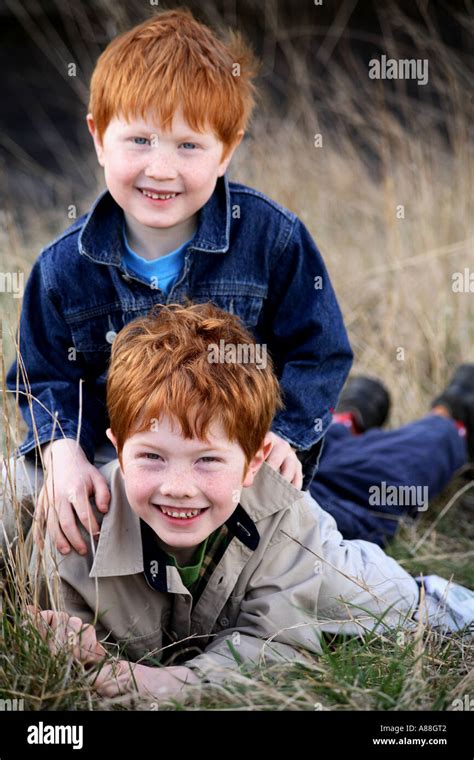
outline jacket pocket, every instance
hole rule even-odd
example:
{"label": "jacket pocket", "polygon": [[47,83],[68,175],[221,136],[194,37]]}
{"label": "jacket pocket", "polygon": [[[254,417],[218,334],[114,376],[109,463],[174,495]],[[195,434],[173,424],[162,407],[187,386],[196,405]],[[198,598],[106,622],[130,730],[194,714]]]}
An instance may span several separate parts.
{"label": "jacket pocket", "polygon": [[110,353],[111,347],[117,334],[123,326],[123,318],[121,312],[109,312],[104,314],[94,315],[78,320],[68,319],[73,341],[73,347],[79,352],[85,355],[86,359],[90,361],[96,358]]}
{"label": "jacket pocket", "polygon": [[257,326],[263,306],[264,302],[263,288],[261,295],[257,293],[248,293],[240,290],[232,292],[216,292],[210,289],[208,293],[199,292],[194,295],[192,299],[193,303],[203,303],[210,302],[229,313],[234,314],[240,318],[247,328]]}

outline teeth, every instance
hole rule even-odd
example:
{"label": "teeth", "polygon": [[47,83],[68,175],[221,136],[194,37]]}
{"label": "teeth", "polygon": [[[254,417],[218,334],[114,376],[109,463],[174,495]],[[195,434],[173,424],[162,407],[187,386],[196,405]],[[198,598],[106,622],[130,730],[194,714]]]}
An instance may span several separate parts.
{"label": "teeth", "polygon": [[144,190],[140,190],[144,195],[153,199],[157,199],[166,200],[172,198],[173,198],[178,194],[176,193],[168,194],[164,194],[152,193],[148,191]]}
{"label": "teeth", "polygon": [[162,506],[160,508],[163,513],[169,516],[176,518],[180,518],[184,519],[194,517],[201,511],[199,509],[186,511],[187,512],[173,510]]}

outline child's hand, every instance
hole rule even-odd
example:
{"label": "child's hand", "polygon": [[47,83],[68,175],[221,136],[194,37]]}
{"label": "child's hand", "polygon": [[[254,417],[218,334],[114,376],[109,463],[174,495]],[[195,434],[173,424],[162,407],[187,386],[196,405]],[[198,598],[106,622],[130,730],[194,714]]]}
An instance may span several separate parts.
{"label": "child's hand", "polygon": [[103,666],[98,673],[91,676],[91,683],[93,687],[101,696],[111,698],[121,694],[134,693],[152,699],[172,697],[179,693],[185,685],[198,683],[199,679],[193,671],[185,666],[151,667],[136,663],[131,663],[125,660],[117,660]]}
{"label": "child's hand", "polygon": [[110,494],[105,478],[87,459],[81,448],[71,439],[60,439],[47,446],[44,451],[46,471],[45,481],[39,495],[35,512],[34,529],[35,542],[42,548],[44,523],[46,521],[47,531],[58,550],[64,554],[69,553],[71,546],[82,555],[88,550],[76,522],[76,515],[86,530],[94,535],[99,534],[99,526],[91,508],[89,497],[94,496],[98,508],[102,513],[107,511],[110,498]]}
{"label": "child's hand", "polygon": [[107,656],[107,651],[97,640],[95,628],[91,624],[86,624],[78,617],[70,616],[65,612],[49,610],[41,611],[30,605],[27,609],[29,614],[33,619],[35,626],[53,654],[57,654],[62,649],[69,648],[74,656],[85,665],[91,665],[95,664]]}
{"label": "child's hand", "polygon": [[302,465],[295,452],[289,443],[271,431],[265,435],[265,443],[271,442],[273,445],[266,459],[267,463],[274,469],[280,472],[282,476],[296,488],[301,489],[303,481]]}

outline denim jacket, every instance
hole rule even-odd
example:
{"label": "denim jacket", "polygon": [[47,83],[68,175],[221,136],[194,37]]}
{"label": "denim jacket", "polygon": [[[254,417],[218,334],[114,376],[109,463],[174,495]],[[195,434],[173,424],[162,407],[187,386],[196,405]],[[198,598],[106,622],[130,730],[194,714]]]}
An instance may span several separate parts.
{"label": "denim jacket", "polygon": [[[20,327],[20,389],[19,403],[29,431],[19,450],[19,455],[34,451],[35,446],[61,436],[77,438],[90,461],[94,460],[95,448],[103,442],[108,422],[105,399],[107,369],[112,341],[122,327],[137,317],[145,316],[156,303],[211,302],[240,317],[257,342],[264,345],[271,356],[283,391],[285,408],[274,417],[272,430],[300,451],[307,482],[315,471],[325,430],[353,359],[342,316],[321,255],[305,226],[296,215],[252,188],[228,181],[226,176],[218,180],[213,195],[200,211],[196,233],[187,250],[183,272],[167,296],[124,267],[123,212],[106,190],[87,213],[40,253],[26,284]],[[7,376],[7,388],[16,390],[17,362],[13,364]],[[31,392],[31,408],[25,390]]]}

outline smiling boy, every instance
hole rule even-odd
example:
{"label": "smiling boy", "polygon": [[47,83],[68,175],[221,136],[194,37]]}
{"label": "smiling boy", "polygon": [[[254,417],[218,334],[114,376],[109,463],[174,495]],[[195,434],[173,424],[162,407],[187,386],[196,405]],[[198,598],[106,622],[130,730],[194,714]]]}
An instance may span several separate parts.
{"label": "smiling boy", "polygon": [[[155,431],[146,430],[128,437],[121,448],[116,437],[109,429],[108,435],[120,455],[122,470],[126,473],[125,486],[126,495],[135,512],[155,533],[162,548],[173,555],[180,567],[189,565],[198,547],[235,512],[237,496],[242,489],[251,485],[255,474],[263,460],[261,451],[247,463],[245,454],[239,442],[229,440],[224,427],[218,421],[214,422],[206,443],[184,439],[180,430],[173,422],[173,418],[165,413]],[[271,442],[266,442],[264,452],[271,448]],[[191,480],[187,475],[192,468],[194,476]],[[184,397],[179,402],[186,404]],[[192,393],[187,389],[188,397]]]}
{"label": "smiling boy", "polygon": [[[226,170],[244,134],[253,108],[255,64],[252,54],[237,34],[226,44],[185,10],[164,11],[113,40],[99,58],[92,79],[88,124],[107,187],[88,212],[43,251],[32,270],[25,291],[19,338],[21,359],[13,364],[6,379],[9,389],[16,393],[29,432],[18,453],[26,456],[3,472],[4,485],[16,480],[16,492],[36,497],[34,484],[43,484],[43,464],[47,475],[37,503],[37,524],[48,513],[48,531],[61,551],[87,552],[76,521],[96,532],[100,528],[88,499],[93,497],[101,514],[107,511],[110,498],[108,484],[96,466],[114,455],[104,436],[108,423],[104,389],[111,346],[118,332],[134,318],[146,315],[157,303],[211,302],[241,318],[257,343],[269,349],[286,403],[271,422],[272,446],[266,462],[297,488],[308,486],[317,465],[322,440],[353,358],[337,301],[324,262],[307,229],[295,215],[256,190],[227,180]],[[8,488],[4,488],[3,512],[8,514]]]}
{"label": "smiling boy", "polygon": [[[70,633],[80,638],[75,652],[86,664],[106,662],[94,683],[99,693],[109,696],[136,688],[144,695],[171,694],[200,677],[220,683],[242,664],[257,665],[262,658],[269,661],[290,661],[299,657],[300,649],[319,653],[321,630],[358,633],[380,626],[402,624],[418,602],[418,587],[414,579],[376,545],[361,541],[344,541],[333,520],[308,494],[294,487],[264,461],[272,444],[267,431],[281,398],[271,363],[262,369],[253,364],[209,363],[208,345],[224,340],[229,346],[253,341],[236,317],[209,305],[169,306],[124,328],[114,343],[107,387],[107,400],[111,426],[108,432],[119,458],[101,468],[112,494],[110,510],[105,516],[94,510],[103,527],[97,541],[81,530],[88,554],[60,556],[49,541],[40,559],[46,565],[38,600],[42,609],[54,606],[48,590],[55,588],[56,562],[60,578],[60,611],[45,609],[37,619],[41,631],[55,633],[54,648],[70,641]],[[153,666],[145,662],[152,655]]]}
{"label": "smiling boy", "polygon": [[102,137],[91,114],[86,118],[93,138],[99,162],[103,169],[108,190],[116,202],[124,211],[125,232],[128,246],[143,258],[150,262],[167,255],[192,239],[197,229],[198,213],[213,194],[218,178],[223,176],[235,150],[243,135],[243,130],[238,130],[233,147],[223,152],[223,144],[212,131],[196,132],[192,130],[179,107],[173,116],[169,131],[159,127],[156,115],[148,113],[146,118],[128,117],[132,120],[128,122],[124,116],[116,116],[109,123]]}

